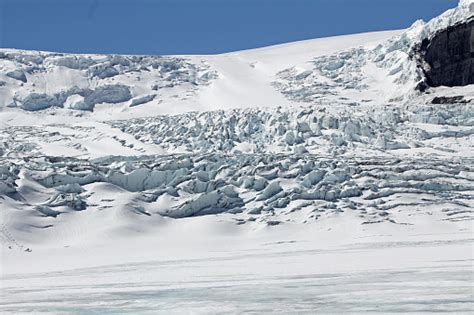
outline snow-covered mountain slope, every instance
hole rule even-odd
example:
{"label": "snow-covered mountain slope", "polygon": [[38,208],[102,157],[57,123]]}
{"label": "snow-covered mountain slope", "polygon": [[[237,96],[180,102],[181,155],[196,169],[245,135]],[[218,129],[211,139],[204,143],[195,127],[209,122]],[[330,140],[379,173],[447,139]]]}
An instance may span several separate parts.
{"label": "snow-covered mountain slope", "polygon": [[[472,1],[461,1],[459,6],[426,23],[417,22],[409,30],[354,35],[307,41],[214,56],[119,56],[77,55],[9,50],[1,51],[0,124],[0,154],[2,161],[0,184],[7,221],[13,226],[22,225],[18,233],[36,237],[36,226],[59,226],[58,215],[71,211],[110,208],[111,198],[95,200],[97,185],[122,190],[120,201],[132,211],[161,215],[182,216],[228,212],[252,213],[261,208],[273,213],[275,209],[300,207],[300,201],[313,208],[322,201],[324,206],[344,211],[348,209],[367,210],[368,204],[351,199],[371,196],[386,188],[390,191],[380,198],[423,190],[435,195],[446,192],[455,194],[460,207],[472,207],[466,194],[456,194],[456,190],[471,191],[471,163],[474,131],[473,86],[418,88],[427,80],[417,50],[421,43],[450,27],[471,21],[473,14]],[[421,164],[447,165],[447,170],[434,168],[453,177],[412,174],[408,183],[400,183],[404,175],[391,175],[389,170],[379,170],[387,180],[376,183],[357,184],[361,168],[336,165],[352,164],[351,159],[370,162],[377,157],[385,159],[388,164],[409,160]],[[31,215],[45,215],[46,224],[27,224],[23,215],[9,215],[12,209],[29,209]],[[336,158],[340,162],[313,169],[322,159]],[[420,182],[430,178],[437,183],[423,186]],[[252,160],[257,160],[262,161],[245,167]],[[149,197],[136,197],[136,193]]]}
{"label": "snow-covered mountain slope", "polygon": [[[92,302],[91,312],[103,310],[100,300],[117,312],[135,312],[141,301],[146,303],[142,310],[200,311],[199,298],[219,305],[223,292],[256,291],[266,282],[272,294],[263,292],[263,301],[227,302],[228,311],[275,311],[274,305],[298,305],[304,313],[319,307],[325,312],[356,311],[402,312],[431,310],[467,312],[472,308],[472,271],[468,280],[472,257],[474,174],[474,85],[471,78],[474,0],[461,0],[459,6],[426,23],[419,21],[407,30],[351,35],[305,41],[213,56],[154,56],[79,55],[0,49],[0,189],[2,270],[7,289],[0,310],[8,312],[48,310],[73,313]],[[364,293],[375,268],[382,279],[374,301],[361,306],[356,289],[350,291],[342,278],[360,283]],[[180,304],[163,290],[156,298],[147,287],[171,288],[188,301]],[[321,303],[308,302],[310,296],[294,294],[292,285],[304,285],[307,293],[324,297]],[[216,259],[215,275],[203,280],[203,260]],[[412,295],[396,284],[406,280],[416,272]],[[445,73],[449,86],[435,86],[440,73]],[[222,292],[210,290],[226,280],[231,282]],[[446,34],[460,44],[450,51]],[[203,298],[197,291],[203,287],[212,291]],[[60,274],[41,273],[88,267]],[[324,296],[320,286],[335,288]],[[119,277],[124,277],[124,283],[108,286]],[[89,298],[74,298],[77,289]],[[305,267],[289,270],[284,263]],[[142,268],[150,271],[148,279],[143,279]],[[45,285],[50,276],[61,281]],[[34,289],[24,289],[24,283],[34,283]],[[264,268],[267,256],[273,264]],[[50,301],[50,293],[62,297]],[[59,300],[75,300],[70,306]],[[433,289],[430,280],[442,285]],[[417,271],[432,268],[421,276]],[[123,301],[132,298],[131,307]]]}
{"label": "snow-covered mountain slope", "polygon": [[59,107],[77,110],[101,110],[115,117],[123,112],[122,117],[150,115],[150,111],[155,114],[178,113],[194,110],[200,111],[240,107],[272,107],[292,104],[273,85],[277,72],[291,65],[305,62],[316,56],[335,52],[342,49],[364,45],[372,47],[400,32],[396,31],[335,37],[328,39],[318,39],[266,48],[213,56],[178,56],[174,57],[71,55],[11,50],[2,50],[0,94],[0,107],[14,108],[18,107],[28,111]]}
{"label": "snow-covered mountain slope", "polygon": [[199,111],[240,107],[271,107],[305,103],[341,103],[354,104],[369,103],[374,104],[412,101],[423,96],[413,90],[423,79],[422,71],[413,58],[414,48],[425,39],[433,37],[438,31],[467,20],[473,15],[468,1],[427,23],[417,22],[410,29],[403,31],[372,33],[313,40],[214,56],[169,56],[163,57],[102,55],[74,55],[4,49],[0,51],[0,108],[20,108],[30,111],[61,107],[78,111],[102,110],[115,116],[124,111],[123,117],[148,115],[152,113],[174,113],[195,110]]}

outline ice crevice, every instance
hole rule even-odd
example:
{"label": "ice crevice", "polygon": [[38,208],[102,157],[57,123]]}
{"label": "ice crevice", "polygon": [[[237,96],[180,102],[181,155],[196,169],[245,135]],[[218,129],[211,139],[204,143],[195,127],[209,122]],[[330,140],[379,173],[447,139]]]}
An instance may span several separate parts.
{"label": "ice crevice", "polygon": [[473,201],[470,197],[474,190],[473,159],[465,158],[454,161],[438,159],[400,159],[375,157],[341,158],[291,154],[271,155],[242,154],[231,156],[216,153],[205,156],[187,155],[156,156],[131,158],[113,157],[97,161],[73,160],[66,158],[33,158],[25,165],[10,162],[2,167],[0,181],[3,195],[22,194],[22,188],[18,176],[20,168],[28,179],[46,187],[50,192],[42,202],[30,202],[25,195],[15,199],[26,207],[31,207],[46,217],[55,218],[63,211],[87,211],[108,203],[92,201],[94,192],[91,187],[100,182],[125,189],[124,194],[135,194],[134,202],[151,215],[160,215],[175,218],[223,213],[231,213],[249,219],[256,216],[271,214],[274,219],[298,209],[309,219],[346,211],[357,212],[365,219],[395,219],[400,216],[399,208],[404,206],[403,202],[397,204],[397,199],[404,195],[422,194],[426,196],[425,200],[412,203],[414,209],[420,211],[430,204],[445,207],[441,213],[448,219],[457,219],[455,210],[446,211],[450,207],[463,208],[462,217],[471,218],[473,212],[468,210]]}

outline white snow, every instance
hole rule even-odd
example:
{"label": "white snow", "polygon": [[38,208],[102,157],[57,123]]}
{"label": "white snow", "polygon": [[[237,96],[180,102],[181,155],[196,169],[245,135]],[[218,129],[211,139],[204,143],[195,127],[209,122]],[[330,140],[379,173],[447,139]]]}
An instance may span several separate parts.
{"label": "white snow", "polygon": [[[430,89],[430,95],[415,91],[421,74],[408,53],[418,42],[444,28],[472,17],[473,0],[461,0],[459,6],[428,22],[419,21],[407,30],[338,36],[212,56],[128,56],[74,55],[7,49],[0,49],[0,262],[1,288],[0,311],[4,313],[55,313],[278,313],[438,312],[472,313],[473,302],[474,134],[473,86]],[[435,96],[453,97],[463,95],[465,103],[431,104]]]}

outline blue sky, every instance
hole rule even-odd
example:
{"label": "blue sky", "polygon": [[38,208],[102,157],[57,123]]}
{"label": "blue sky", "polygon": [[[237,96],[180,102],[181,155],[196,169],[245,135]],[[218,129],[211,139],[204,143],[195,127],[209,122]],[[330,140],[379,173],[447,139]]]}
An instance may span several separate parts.
{"label": "blue sky", "polygon": [[406,28],[418,19],[428,20],[449,8],[455,7],[459,0],[154,0],[0,0],[0,47],[81,53],[163,54],[205,54],[218,53],[306,39],[370,31]]}

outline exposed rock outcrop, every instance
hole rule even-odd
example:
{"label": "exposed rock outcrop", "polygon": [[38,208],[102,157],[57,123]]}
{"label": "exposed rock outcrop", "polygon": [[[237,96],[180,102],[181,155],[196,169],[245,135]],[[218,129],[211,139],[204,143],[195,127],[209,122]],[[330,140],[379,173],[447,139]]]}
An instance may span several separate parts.
{"label": "exposed rock outcrop", "polygon": [[474,17],[466,22],[452,26],[437,33],[432,38],[423,40],[421,44],[417,49],[417,54],[419,63],[422,68],[426,78],[426,84],[430,87],[447,86],[451,87],[456,86],[462,86],[474,84]]}

